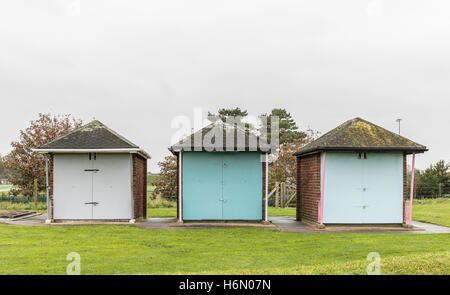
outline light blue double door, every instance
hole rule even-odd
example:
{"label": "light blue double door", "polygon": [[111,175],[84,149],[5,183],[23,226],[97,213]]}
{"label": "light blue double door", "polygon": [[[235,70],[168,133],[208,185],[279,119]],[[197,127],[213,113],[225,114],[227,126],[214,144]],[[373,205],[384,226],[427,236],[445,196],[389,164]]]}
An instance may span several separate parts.
{"label": "light blue double door", "polygon": [[366,153],[366,158],[362,152],[361,157],[356,153],[327,153],[326,157],[324,203],[324,223],[355,223],[359,224],[364,223],[374,224],[379,223],[403,223],[403,155],[396,153]]}
{"label": "light blue double door", "polygon": [[220,153],[212,152],[184,152],[182,157],[183,161],[182,185],[183,189],[183,206],[182,210],[183,220],[262,220],[262,166],[259,153],[247,152],[224,152]]}

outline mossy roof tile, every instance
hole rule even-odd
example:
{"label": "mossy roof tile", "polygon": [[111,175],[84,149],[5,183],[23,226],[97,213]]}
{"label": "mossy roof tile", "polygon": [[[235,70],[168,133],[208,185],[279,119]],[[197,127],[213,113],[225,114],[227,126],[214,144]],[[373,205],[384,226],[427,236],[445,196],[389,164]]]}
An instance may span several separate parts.
{"label": "mossy roof tile", "polygon": [[298,156],[319,151],[334,150],[373,151],[392,151],[415,152],[423,152],[428,150],[425,146],[412,141],[406,138],[360,118],[355,118],[344,123],[303,147],[294,154]]}
{"label": "mossy roof tile", "polygon": [[131,148],[135,149],[140,148],[109,128],[99,121],[95,120],[69,133],[39,147],[38,149],[124,149]]}

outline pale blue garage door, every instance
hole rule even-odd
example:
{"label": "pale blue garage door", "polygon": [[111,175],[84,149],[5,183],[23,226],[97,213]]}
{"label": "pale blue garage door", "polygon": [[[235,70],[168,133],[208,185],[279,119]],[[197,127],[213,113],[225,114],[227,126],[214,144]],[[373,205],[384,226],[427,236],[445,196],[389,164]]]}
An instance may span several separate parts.
{"label": "pale blue garage door", "polygon": [[367,153],[366,160],[363,153],[360,160],[357,153],[327,153],[326,159],[324,209],[324,223],[374,223],[403,223],[403,154],[375,153]]}
{"label": "pale blue garage door", "polygon": [[246,152],[228,153],[192,152],[183,152],[183,220],[262,220],[262,166],[259,153]]}

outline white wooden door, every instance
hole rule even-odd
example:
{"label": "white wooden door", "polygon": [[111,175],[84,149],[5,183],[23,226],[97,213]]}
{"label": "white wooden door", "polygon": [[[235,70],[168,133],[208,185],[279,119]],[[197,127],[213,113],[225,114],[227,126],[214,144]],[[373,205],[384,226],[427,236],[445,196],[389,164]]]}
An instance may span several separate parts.
{"label": "white wooden door", "polygon": [[92,187],[93,173],[85,170],[92,169],[92,161],[89,160],[89,154],[55,154],[54,159],[54,219],[92,219]]}
{"label": "white wooden door", "polygon": [[133,218],[132,213],[132,175],[131,156],[128,154],[96,154],[93,160],[93,167],[95,171],[93,174],[93,219],[129,219]]}

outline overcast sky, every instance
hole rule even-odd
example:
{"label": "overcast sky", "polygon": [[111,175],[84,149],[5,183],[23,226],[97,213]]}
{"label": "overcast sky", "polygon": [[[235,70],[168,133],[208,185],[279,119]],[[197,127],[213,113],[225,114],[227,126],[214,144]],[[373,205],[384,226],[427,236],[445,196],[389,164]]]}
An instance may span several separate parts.
{"label": "overcast sky", "polygon": [[420,169],[440,159],[450,160],[449,118],[450,98],[450,1],[388,0],[312,0],[306,1],[264,0],[160,0],[156,1],[40,0],[0,0],[0,97],[1,101],[0,154],[9,152],[10,144],[39,112],[69,113],[88,122],[94,117],[148,151],[154,157],[149,163],[150,171],[158,171],[156,163],[168,154],[172,134],[171,121],[177,115],[193,116],[193,107],[202,108],[205,114],[221,107],[241,107],[253,115],[269,112],[273,108],[285,108],[291,112],[301,129],[311,128],[324,133],[347,120],[358,116],[396,132],[397,126],[395,119],[402,118],[402,135],[429,147],[430,151],[418,157],[417,164]]}

